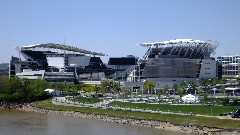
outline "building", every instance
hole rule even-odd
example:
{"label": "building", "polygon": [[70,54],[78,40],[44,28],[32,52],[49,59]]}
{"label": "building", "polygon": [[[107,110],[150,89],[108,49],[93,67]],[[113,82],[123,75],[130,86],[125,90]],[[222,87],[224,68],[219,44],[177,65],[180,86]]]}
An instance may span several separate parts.
{"label": "building", "polygon": [[141,46],[148,47],[148,49],[144,56],[142,60],[138,62],[138,66],[132,72],[128,79],[130,81],[139,81],[147,79],[152,80],[157,83],[158,82],[164,82],[162,81],[172,82],[196,80],[203,78],[214,78],[218,77],[218,65],[217,61],[210,56],[215,52],[216,47],[218,46],[218,42],[187,39],[176,39],[167,41],[151,43],[142,43]]}
{"label": "building", "polygon": [[49,43],[45,44],[41,44],[33,45],[18,47],[16,48],[19,52],[26,60],[21,60],[20,58],[14,57],[11,58],[9,66],[9,77],[16,76],[23,77],[31,79],[35,79],[39,78],[41,79],[45,79],[50,82],[57,82],[72,83],[76,82],[76,79],[87,78],[84,76],[90,76],[86,79],[93,80],[92,77],[94,77],[94,80],[102,80],[100,79],[105,78],[105,73],[108,74],[111,70],[107,68],[100,58],[100,56],[104,56],[106,54],[89,51],[75,47],[66,45],[58,44]]}
{"label": "building", "polygon": [[232,78],[237,77],[239,77],[239,73],[240,67],[239,69],[240,61],[240,55],[228,55],[226,56],[218,56],[217,59],[218,62],[221,63],[222,67],[222,77]]}
{"label": "building", "polygon": [[112,75],[112,79],[122,81],[126,81],[127,78],[132,70],[137,66],[138,58],[132,55],[128,55],[127,57],[113,57],[109,58],[108,65],[108,67],[112,69],[113,73]]}
{"label": "building", "polygon": [[[100,57],[106,54],[89,51],[75,47],[66,45],[49,43],[17,47],[18,52],[26,59],[22,61],[20,58],[14,57],[10,60],[9,69],[9,77],[14,76],[25,77],[31,79],[45,79],[50,82],[56,82],[73,83],[77,81],[100,81],[104,78],[108,78],[120,81],[137,82],[142,82],[147,79],[155,82],[157,87],[163,86],[163,84],[168,84],[170,87],[173,82],[189,81],[193,80],[196,81],[202,78],[212,78],[221,77],[221,63],[212,58],[211,54],[215,53],[215,50],[218,45],[218,42],[187,39],[176,39],[167,41],[151,43],[142,43],[141,46],[149,48],[141,60],[131,55],[124,57],[113,57],[109,59],[108,65],[105,65],[102,61]],[[141,84],[136,83],[133,87],[139,87]],[[132,83],[127,85],[132,86]]]}

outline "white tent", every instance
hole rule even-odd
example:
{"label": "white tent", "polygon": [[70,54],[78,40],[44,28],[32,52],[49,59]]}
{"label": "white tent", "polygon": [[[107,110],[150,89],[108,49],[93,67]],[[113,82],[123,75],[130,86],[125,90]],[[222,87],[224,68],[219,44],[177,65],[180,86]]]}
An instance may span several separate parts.
{"label": "white tent", "polygon": [[189,94],[184,96],[183,95],[182,99],[184,103],[197,103],[199,101],[197,96],[196,96]]}

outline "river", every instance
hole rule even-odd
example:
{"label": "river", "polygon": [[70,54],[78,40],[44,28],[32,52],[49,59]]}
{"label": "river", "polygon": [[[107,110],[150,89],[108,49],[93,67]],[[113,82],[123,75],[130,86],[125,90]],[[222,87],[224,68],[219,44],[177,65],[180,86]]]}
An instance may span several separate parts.
{"label": "river", "polygon": [[0,135],[191,135],[185,133],[175,132],[171,132],[157,129],[148,127],[134,126],[114,123],[97,120],[77,118],[56,115],[36,113],[32,112],[28,112],[13,110],[0,110]]}

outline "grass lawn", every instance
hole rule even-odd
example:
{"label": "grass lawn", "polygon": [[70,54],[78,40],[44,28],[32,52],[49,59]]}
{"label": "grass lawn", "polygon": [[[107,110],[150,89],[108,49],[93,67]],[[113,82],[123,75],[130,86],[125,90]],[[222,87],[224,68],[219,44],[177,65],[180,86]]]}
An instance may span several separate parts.
{"label": "grass lawn", "polygon": [[93,103],[97,103],[103,101],[102,99],[92,98],[80,97],[77,97],[73,98],[68,98],[69,100],[81,103],[88,103],[92,104]]}
{"label": "grass lawn", "polygon": [[[47,100],[35,102],[33,104],[38,107],[59,110],[63,110],[70,111],[68,110],[74,111],[78,111],[84,113],[104,114],[107,114],[111,116],[127,117],[141,119],[152,119],[156,120],[165,121],[177,124],[186,124],[202,126],[214,127],[223,128],[227,128],[240,129],[240,121],[236,120],[220,119],[210,117],[190,116],[179,115],[167,114],[156,114],[139,112],[125,111],[121,110],[103,109],[96,108],[80,107],[69,106],[57,105],[52,104],[51,99],[50,99],[48,100]],[[176,107],[178,106],[174,106],[172,107]],[[194,110],[196,109],[191,109]]]}
{"label": "grass lawn", "polygon": [[112,102],[111,104],[112,106],[125,107],[136,108],[143,109],[147,109],[165,111],[178,112],[180,111],[184,113],[187,113],[192,112],[192,114],[197,115],[195,114],[207,115],[211,116],[211,115],[215,116],[219,116],[221,113],[232,112],[239,108],[240,108],[240,106],[213,106],[195,105],[179,105],[161,104],[151,104],[139,103],[121,102]]}

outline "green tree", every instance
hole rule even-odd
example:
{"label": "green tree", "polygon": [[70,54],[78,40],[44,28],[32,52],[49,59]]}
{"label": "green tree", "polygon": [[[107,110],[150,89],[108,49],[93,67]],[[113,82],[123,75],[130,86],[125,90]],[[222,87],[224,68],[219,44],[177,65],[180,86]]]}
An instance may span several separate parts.
{"label": "green tree", "polygon": [[117,84],[114,80],[106,79],[105,79],[101,81],[100,86],[101,90],[100,88],[101,93],[110,93],[119,92],[120,90],[119,86]]}
{"label": "green tree", "polygon": [[210,85],[211,87],[216,84],[216,83],[215,79],[209,78],[202,78],[200,81],[200,85],[204,87],[205,90],[206,88],[206,87]]}
{"label": "green tree", "polygon": [[49,88],[58,90],[62,91],[66,91],[67,89],[67,87],[65,86],[68,86],[63,83],[55,82],[53,83],[49,83]]}
{"label": "green tree", "polygon": [[166,83],[166,86],[165,84],[162,90],[161,89],[161,94],[164,95],[166,95],[168,92],[169,87]]}
{"label": "green tree", "polygon": [[154,87],[155,86],[153,82],[149,80],[146,80],[144,83],[144,88],[148,91],[148,95],[150,90],[151,91]]}
{"label": "green tree", "polygon": [[223,85],[220,89],[220,93],[224,94],[224,97],[226,95],[225,92],[225,87]]}
{"label": "green tree", "polygon": [[191,81],[190,80],[189,85],[194,88],[197,86],[197,83],[193,81]]}
{"label": "green tree", "polygon": [[180,98],[181,99],[186,90],[186,85],[187,85],[185,81],[183,81],[180,83],[180,87],[177,92],[179,94]]}
{"label": "green tree", "polygon": [[123,90],[125,90],[124,93],[125,97],[126,97],[131,94],[131,88],[129,87],[127,87]]}
{"label": "green tree", "polygon": [[204,91],[202,86],[199,86],[197,89],[197,93],[203,93]]}
{"label": "green tree", "polygon": [[174,83],[173,85],[173,89],[176,91],[178,91],[180,87],[179,87],[178,83]]}
{"label": "green tree", "polygon": [[22,82],[24,82],[24,86],[26,90],[27,93],[29,93],[25,95],[28,97],[24,97],[29,101],[32,101],[39,100],[43,99],[47,97],[47,93],[43,91],[47,88],[48,88],[48,82],[44,80],[36,79],[38,80],[30,80],[26,79]]}
{"label": "green tree", "polygon": [[46,81],[36,80],[21,79],[16,77],[12,77],[5,80],[4,81],[4,85],[1,86],[0,93],[0,101],[9,102],[13,102],[18,103],[36,101],[34,100],[39,100],[48,98],[47,93],[43,90],[47,87],[48,83]]}
{"label": "green tree", "polygon": [[85,84],[82,88],[81,86],[81,90],[85,91],[86,92],[96,92],[94,91],[98,88],[97,87],[96,85]]}
{"label": "green tree", "polygon": [[193,81],[191,81],[190,80],[189,85],[191,89],[192,90],[194,90],[190,92],[195,94],[196,93],[196,89],[197,83]]}
{"label": "green tree", "polygon": [[213,85],[219,84],[220,83],[220,79],[216,78],[213,78]]}
{"label": "green tree", "polygon": [[208,84],[208,79],[204,78],[203,77],[200,81],[200,85],[203,86],[207,86]]}
{"label": "green tree", "polygon": [[227,83],[227,78],[221,78],[220,81],[221,84],[223,84]]}
{"label": "green tree", "polygon": [[204,93],[204,101],[206,102],[208,98],[208,94],[206,93]]}
{"label": "green tree", "polygon": [[4,91],[6,86],[7,80],[8,82],[8,77],[3,75],[0,75],[0,93]]}

